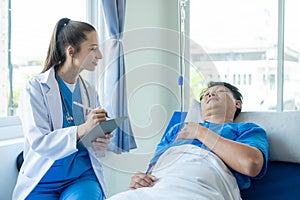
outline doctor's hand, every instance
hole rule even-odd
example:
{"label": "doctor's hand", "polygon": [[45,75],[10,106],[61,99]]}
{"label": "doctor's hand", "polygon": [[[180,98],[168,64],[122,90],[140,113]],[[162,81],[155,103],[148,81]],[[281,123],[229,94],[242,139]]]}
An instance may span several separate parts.
{"label": "doctor's hand", "polygon": [[151,187],[153,186],[155,181],[157,181],[157,179],[156,177],[149,174],[144,174],[146,173],[137,172],[131,179],[131,181],[128,189],[131,190],[137,189],[138,188],[147,187]]}
{"label": "doctor's hand", "polygon": [[88,116],[86,122],[78,126],[77,133],[77,138],[78,140],[82,137],[88,132],[99,122],[105,121],[107,117],[107,112],[102,108],[97,108],[93,110],[92,110]]}
{"label": "doctor's hand", "polygon": [[113,137],[113,134],[110,133],[105,135],[106,136],[105,138],[101,138],[101,137],[95,139],[95,141],[92,141],[92,147],[94,151],[99,151],[99,150],[101,151],[106,150],[108,146],[110,143],[110,138]]}

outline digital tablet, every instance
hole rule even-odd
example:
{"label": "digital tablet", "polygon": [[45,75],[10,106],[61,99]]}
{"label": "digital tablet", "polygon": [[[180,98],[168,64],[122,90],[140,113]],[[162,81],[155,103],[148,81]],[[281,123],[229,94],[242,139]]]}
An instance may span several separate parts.
{"label": "digital tablet", "polygon": [[101,137],[105,138],[105,134],[111,133],[111,132],[123,123],[124,120],[128,118],[126,117],[120,117],[118,118],[112,119],[100,122],[96,125],[86,134],[78,141],[77,146],[79,148],[83,147],[87,147],[91,146],[92,141],[93,141],[97,138]]}

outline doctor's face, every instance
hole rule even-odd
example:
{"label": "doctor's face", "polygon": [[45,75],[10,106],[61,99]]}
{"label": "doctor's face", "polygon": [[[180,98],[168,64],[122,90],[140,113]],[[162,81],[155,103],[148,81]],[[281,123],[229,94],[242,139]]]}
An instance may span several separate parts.
{"label": "doctor's face", "polygon": [[76,58],[74,59],[75,65],[78,65],[81,72],[83,70],[93,71],[96,69],[95,68],[98,64],[99,59],[102,59],[102,54],[99,48],[97,33],[94,31],[91,32],[86,34],[87,38],[87,40],[83,42],[80,46],[80,51],[76,54]]}

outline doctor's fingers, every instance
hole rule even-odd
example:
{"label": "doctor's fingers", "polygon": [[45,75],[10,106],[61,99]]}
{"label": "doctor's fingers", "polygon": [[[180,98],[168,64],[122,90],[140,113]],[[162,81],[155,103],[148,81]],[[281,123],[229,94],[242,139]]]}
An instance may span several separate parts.
{"label": "doctor's fingers", "polygon": [[96,138],[95,141],[95,142],[100,143],[109,144],[110,142],[110,138],[105,137],[107,138],[98,137],[100,138]]}
{"label": "doctor's fingers", "polygon": [[103,143],[95,142],[96,141],[92,142],[93,151],[94,149],[95,151],[98,150],[106,150],[108,147],[109,143]]}
{"label": "doctor's fingers", "polygon": [[95,109],[91,111],[91,113],[98,114],[102,113],[103,115],[104,113],[107,118],[108,116],[108,115],[105,109],[101,108],[95,108]]}
{"label": "doctor's fingers", "polygon": [[106,113],[102,112],[103,113],[97,113],[93,112],[95,113],[90,113],[90,114],[89,118],[95,122],[95,123],[99,122],[107,120],[106,119]]}
{"label": "doctor's fingers", "polygon": [[108,146],[110,142],[110,140],[106,138],[96,138],[96,140],[92,142],[94,150],[105,150]]}
{"label": "doctor's fingers", "polygon": [[111,133],[106,133],[105,135],[106,139],[109,139],[113,137],[113,134]]}

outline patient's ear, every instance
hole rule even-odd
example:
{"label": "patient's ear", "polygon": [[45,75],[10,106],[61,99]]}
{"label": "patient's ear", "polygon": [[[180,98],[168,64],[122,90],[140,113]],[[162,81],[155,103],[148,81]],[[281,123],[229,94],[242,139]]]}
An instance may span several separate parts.
{"label": "patient's ear", "polygon": [[241,110],[242,106],[242,102],[240,100],[236,100],[236,108],[240,108]]}

